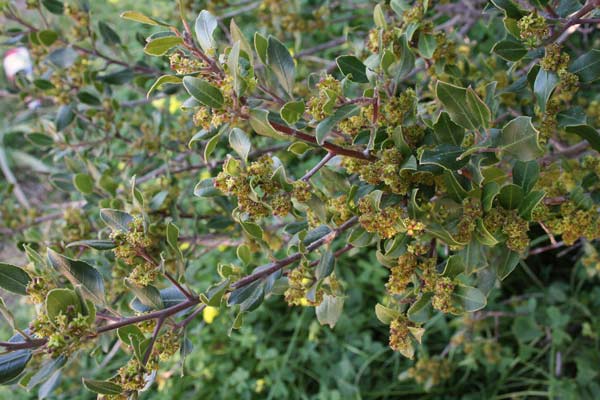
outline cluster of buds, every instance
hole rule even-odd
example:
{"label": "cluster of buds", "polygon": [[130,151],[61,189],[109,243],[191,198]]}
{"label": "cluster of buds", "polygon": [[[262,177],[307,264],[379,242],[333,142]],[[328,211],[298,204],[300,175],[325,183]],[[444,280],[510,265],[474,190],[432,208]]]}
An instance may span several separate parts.
{"label": "cluster of buds", "polygon": [[181,52],[173,52],[169,57],[170,64],[170,68],[178,74],[185,75],[194,73],[199,71],[206,66],[204,63],[196,58],[187,56]]}
{"label": "cluster of buds", "polygon": [[507,236],[506,245],[509,249],[521,254],[529,245],[529,238],[527,233],[529,229],[529,223],[518,215],[517,210],[506,210],[501,207],[497,207],[487,212],[483,219],[484,226],[491,234],[500,231]]}
{"label": "cluster of buds", "polygon": [[312,296],[308,296],[310,290],[315,282],[315,278],[309,269],[306,266],[302,265],[301,266],[292,270],[288,274],[288,285],[289,285],[284,294],[285,301],[291,306],[317,306],[322,302],[324,292],[322,288],[317,289]]}
{"label": "cluster of buds", "polygon": [[436,258],[428,258],[423,263],[421,268],[422,272],[421,278],[422,280],[422,292],[433,292],[432,305],[433,307],[438,310],[445,313],[457,313],[457,309],[452,298],[456,285],[455,281],[451,278],[440,275],[436,269]]}
{"label": "cluster of buds", "polygon": [[403,316],[400,316],[391,321],[389,332],[389,345],[391,349],[400,353],[404,356],[411,359],[414,357],[414,342],[416,341],[420,343],[425,328],[420,328],[414,323]]}
{"label": "cluster of buds", "polygon": [[129,266],[134,267],[128,278],[134,283],[141,286],[147,286],[156,280],[159,272],[152,258],[160,253],[159,240],[155,236],[146,231],[143,219],[137,215],[129,224],[129,229],[127,232],[119,231],[112,231],[111,238],[117,246],[113,251],[116,257]]}
{"label": "cluster of buds", "polygon": [[169,330],[158,337],[155,342],[150,357],[146,366],[147,370],[157,370],[158,368],[159,361],[165,362],[169,360],[172,356],[178,352],[180,347],[177,333],[173,330]]}
{"label": "cluster of buds", "polygon": [[38,277],[33,277],[27,285],[26,290],[28,296],[31,302],[35,304],[40,304],[44,303],[47,295],[50,290],[54,288],[53,284],[43,277],[36,276]]}
{"label": "cluster of buds", "polygon": [[402,295],[411,281],[414,273],[418,265],[417,257],[414,254],[406,253],[399,257],[398,262],[395,266],[391,267],[389,279],[385,289],[392,295]]}
{"label": "cluster of buds", "polygon": [[534,13],[524,16],[518,21],[517,25],[519,29],[521,39],[524,39],[530,46],[534,46],[541,41],[545,39],[549,36],[550,32],[549,28],[544,17]]}
{"label": "cluster of buds", "polygon": [[562,239],[565,244],[569,246],[573,244],[578,240],[582,238],[593,240],[600,237],[600,219],[597,212],[594,208],[588,209],[580,209],[573,201],[568,201],[561,204],[558,216],[554,215],[552,219],[547,222],[547,226],[553,234],[562,235]]}
{"label": "cluster of buds", "polygon": [[390,238],[403,231],[402,220],[402,209],[397,206],[386,207],[380,210],[376,210],[371,200],[367,198],[363,198],[359,200],[358,207],[360,212],[359,221],[362,226],[367,232],[376,233],[382,238]]}
{"label": "cluster of buds", "polygon": [[261,218],[272,214],[278,216],[286,216],[292,211],[293,205],[291,201],[292,197],[301,202],[308,201],[310,194],[309,186],[306,182],[298,181],[293,184],[284,183],[274,177],[275,168],[274,161],[271,157],[265,155],[243,168],[236,164],[237,160],[231,159],[225,164],[223,169],[214,180],[215,187],[225,194],[237,197],[239,209],[247,214],[252,218]]}
{"label": "cluster of buds", "polygon": [[89,335],[93,334],[93,321],[90,320],[90,316],[85,316],[76,311],[74,307],[70,306],[65,313],[59,313],[51,322],[46,313],[40,313],[36,319],[31,323],[30,328],[31,332],[37,336],[47,338],[46,350],[54,359],[62,355],[68,357],[80,348],[83,343],[82,339]]}
{"label": "cluster of buds", "polygon": [[463,215],[457,226],[457,232],[456,239],[464,243],[469,242],[476,227],[476,223],[477,219],[481,218],[483,214],[481,203],[478,198],[468,197],[463,200]]}
{"label": "cluster of buds", "polygon": [[341,82],[330,75],[326,75],[320,79],[316,86],[318,90],[317,96],[310,98],[307,104],[307,111],[315,121],[322,120],[332,113],[338,99],[342,94]]}
{"label": "cluster of buds", "polygon": [[428,389],[441,384],[451,377],[452,371],[451,364],[449,360],[437,357],[430,358],[426,357],[421,357],[407,372],[407,377],[414,379],[417,383],[422,385],[427,389]]}

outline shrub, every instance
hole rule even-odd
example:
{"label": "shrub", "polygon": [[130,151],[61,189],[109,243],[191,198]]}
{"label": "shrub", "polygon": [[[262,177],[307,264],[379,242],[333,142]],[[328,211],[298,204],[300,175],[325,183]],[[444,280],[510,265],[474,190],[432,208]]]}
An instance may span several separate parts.
{"label": "shrub", "polygon": [[[136,37],[114,28],[114,14],[96,18],[87,2],[27,1],[28,11],[2,1],[6,46],[27,48],[33,65],[7,74],[5,117],[0,163],[6,180],[2,185],[1,234],[18,246],[27,262],[0,263],[0,287],[12,294],[0,308],[14,335],[0,344],[0,383],[37,387],[42,398],[58,387],[61,374],[93,359],[103,360],[94,372],[83,371],[83,386],[104,399],[135,398],[185,365],[187,356],[206,365],[198,374],[209,382],[221,367],[238,387],[191,388],[208,396],[260,395],[268,385],[270,396],[302,398],[302,392],[324,398],[365,394],[381,397],[425,391],[432,396],[594,396],[600,389],[594,381],[597,354],[586,354],[586,348],[597,344],[593,278],[598,270],[600,151],[598,82],[600,75],[598,0],[549,2],[430,2],[335,3],[266,1],[210,4],[201,11],[184,1],[162,7],[161,17],[130,10],[120,14]],[[393,376],[412,381],[410,388],[385,390],[360,381],[365,369],[335,392],[300,383],[297,393],[281,382],[283,370],[269,369],[268,380],[251,375],[253,359],[267,356],[249,350],[279,348],[280,342],[242,331],[255,323],[265,334],[274,318],[259,314],[268,310],[294,323],[293,338],[278,365],[285,366],[305,320],[269,301],[262,311],[256,309],[273,296],[290,306],[314,308],[318,324],[347,331],[354,329],[343,313],[364,313],[355,327],[370,330],[368,315],[389,326],[387,338],[363,346],[374,353],[364,367],[381,357],[384,341],[395,351]],[[252,361],[220,367],[196,343],[218,351],[226,334],[251,342],[227,354],[234,360],[241,353]],[[477,373],[484,388],[467,381],[463,371]],[[302,347],[307,360],[318,364],[308,340]],[[215,318],[222,323],[205,334],[194,326],[212,324]],[[566,263],[543,258],[567,253],[574,258]],[[23,324],[25,302],[31,304],[31,320]],[[391,379],[370,371],[378,383]],[[323,329],[311,324],[312,339]],[[548,373],[537,365],[547,358]],[[120,365],[109,364],[118,352]]]}

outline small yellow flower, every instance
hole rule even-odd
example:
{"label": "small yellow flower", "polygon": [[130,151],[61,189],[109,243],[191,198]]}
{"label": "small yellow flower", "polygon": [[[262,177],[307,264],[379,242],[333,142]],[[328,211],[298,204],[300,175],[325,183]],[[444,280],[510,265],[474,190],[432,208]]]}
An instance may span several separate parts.
{"label": "small yellow flower", "polygon": [[214,320],[219,314],[219,309],[215,307],[207,306],[203,311],[203,319],[207,324],[211,324]]}

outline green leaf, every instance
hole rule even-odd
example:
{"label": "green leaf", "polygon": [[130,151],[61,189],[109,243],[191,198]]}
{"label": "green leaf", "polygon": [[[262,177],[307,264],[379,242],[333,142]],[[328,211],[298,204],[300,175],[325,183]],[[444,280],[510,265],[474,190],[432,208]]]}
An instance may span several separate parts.
{"label": "green leaf", "polygon": [[137,326],[132,324],[133,325],[128,325],[117,328],[117,335],[122,342],[127,345],[132,346],[133,340],[141,341],[145,339],[144,333]]}
{"label": "green leaf", "polygon": [[229,142],[232,149],[241,157],[246,163],[251,149],[251,144],[250,140],[246,134],[242,130],[238,128],[233,128],[229,135]]}
{"label": "green leaf", "polygon": [[431,298],[433,297],[433,293],[422,293],[420,297],[411,305],[407,312],[407,316],[411,321],[419,323],[426,322],[430,320],[432,311],[433,309],[431,305]]}
{"label": "green leaf", "polygon": [[397,311],[377,303],[375,307],[375,313],[378,320],[384,324],[389,325],[391,321],[399,317],[401,314]]}
{"label": "green leaf", "polygon": [[259,109],[251,109],[249,122],[252,128],[257,134],[268,137],[276,139],[285,140],[290,139],[276,131],[273,127],[269,121],[268,114],[269,114],[267,110]]}
{"label": "green leaf", "polygon": [[436,96],[449,114],[451,119],[457,124],[467,129],[473,130],[483,126],[485,128],[489,127],[491,116],[491,112],[487,106],[475,93],[471,88],[463,88],[440,81],[436,83]]}
{"label": "green leaf", "polygon": [[10,292],[21,295],[28,295],[26,290],[27,286],[31,280],[29,274],[19,267],[9,264],[0,262],[0,287]]}
{"label": "green leaf", "polygon": [[357,57],[350,55],[338,56],[336,60],[337,65],[341,72],[345,76],[350,75],[350,80],[354,82],[361,83],[369,83],[366,72],[366,67]]}
{"label": "green leaf", "polygon": [[73,183],[76,189],[80,192],[84,194],[92,194],[94,189],[94,183],[93,179],[90,175],[83,173],[79,173],[73,176]]}
{"label": "green leaf", "polygon": [[390,67],[390,71],[393,75],[396,82],[399,82],[413,70],[415,65],[415,56],[411,50],[408,44],[406,35],[403,35],[394,41],[399,45],[399,60]]}
{"label": "green leaf", "polygon": [[499,257],[496,262],[491,265],[495,265],[496,273],[498,279],[503,280],[514,270],[519,262],[520,258],[519,254],[508,249],[504,248],[499,253]]}
{"label": "green leaf", "polygon": [[255,301],[258,296],[263,289],[263,281],[257,280],[245,286],[236,289],[230,293],[227,304],[230,306],[240,304],[240,305],[248,301]]}
{"label": "green leaf", "polygon": [[573,126],[568,126],[564,129],[569,133],[573,133],[588,141],[588,142],[593,149],[600,152],[600,135],[598,131],[592,127],[588,125],[575,125]]}
{"label": "green leaf", "polygon": [[422,30],[419,35],[418,44],[418,48],[421,56],[428,59],[432,58],[435,51],[437,47],[437,41],[434,35],[425,33]]}
{"label": "green leaf", "polygon": [[524,161],[534,160],[542,154],[544,150],[540,147],[539,140],[539,132],[533,127],[530,117],[520,116],[506,123],[498,138],[498,146],[506,153],[511,155],[519,160]]}
{"label": "green leaf", "polygon": [[153,84],[148,91],[146,97],[149,98],[151,93],[160,88],[162,85],[167,84],[181,84],[182,82],[182,78],[176,76],[170,75],[164,75],[160,77],[153,83]]}
{"label": "green leaf", "polygon": [[535,79],[534,86],[534,93],[539,105],[542,112],[544,113],[547,102],[555,88],[557,87],[560,82],[560,80],[557,75],[553,72],[547,71],[541,68],[540,69]]}
{"label": "green leaf", "polygon": [[525,162],[518,160],[514,165],[512,170],[513,176],[513,183],[523,188],[524,193],[529,193],[536,183],[539,177],[540,172],[539,168],[539,164],[534,160],[529,161]]}
{"label": "green leaf", "polygon": [[502,40],[494,45],[492,51],[497,54],[502,58],[508,61],[515,62],[519,60],[525,56],[528,51],[521,42],[514,40]]}
{"label": "green leaf", "polygon": [[351,104],[347,104],[342,106],[338,108],[332,116],[326,118],[319,123],[316,128],[316,138],[319,145],[323,144],[328,135],[339,122],[355,115],[359,112],[359,108],[355,105]]}
{"label": "green leaf", "polygon": [[385,15],[382,7],[381,4],[376,4],[374,8],[373,16],[375,25],[376,27],[385,29],[387,26],[386,20],[385,19]]}
{"label": "green leaf", "polygon": [[303,115],[305,111],[305,105],[303,101],[291,101],[284,104],[280,111],[280,114],[282,118],[287,124],[292,125],[296,123]]}
{"label": "green leaf", "polygon": [[253,222],[240,222],[241,225],[244,231],[252,237],[253,237],[260,240],[263,238],[263,231],[261,227],[257,224]]}
{"label": "green leaf", "polygon": [[110,240],[91,239],[89,240],[82,240],[69,243],[66,247],[77,247],[82,246],[99,250],[109,250],[113,249],[117,246],[114,241]]}
{"label": "green leaf", "polygon": [[170,49],[183,43],[183,39],[181,37],[173,36],[167,36],[161,37],[150,41],[144,48],[144,53],[155,56],[161,56],[168,52]]}
{"label": "green leaf", "polygon": [[195,29],[196,37],[201,47],[204,52],[210,52],[216,45],[215,41],[213,36],[218,24],[216,17],[206,10],[202,10],[199,14],[195,22]]}
{"label": "green leaf", "polygon": [[48,55],[48,60],[56,66],[60,68],[67,68],[73,65],[79,57],[79,53],[69,46],[64,48],[60,48],[53,51]]}
{"label": "green leaf", "polygon": [[39,42],[45,46],[49,46],[53,44],[58,38],[58,34],[54,31],[48,30],[44,30],[37,32],[37,35]]}
{"label": "green leaf", "polygon": [[294,60],[285,46],[273,36],[269,36],[267,50],[267,64],[275,75],[279,83],[290,96],[292,95],[295,78],[295,67]]}
{"label": "green leaf", "polygon": [[94,106],[98,106],[102,104],[101,100],[95,95],[87,91],[81,90],[77,93],[77,97],[82,103]]}
{"label": "green leaf", "polygon": [[115,383],[108,381],[104,381],[82,378],[83,385],[90,391],[98,394],[109,395],[118,395],[123,393],[123,388],[119,385]]}
{"label": "green leaf", "polygon": [[105,293],[103,279],[99,272],[93,267],[84,261],[71,259],[63,256],[48,248],[47,253],[48,259],[50,263],[54,268],[68,279],[74,287],[81,287],[84,296],[89,298],[97,304],[103,304],[105,299]]}
{"label": "green leaf", "polygon": [[519,19],[528,13],[521,9],[511,0],[490,0],[496,7],[504,12],[507,17],[515,19]]}
{"label": "green leaf", "polygon": [[439,116],[433,127],[435,137],[438,144],[448,144],[456,146],[460,146],[464,138],[465,131],[464,128],[454,123],[447,112],[442,112]]}
{"label": "green leaf", "polygon": [[99,31],[102,37],[104,42],[108,45],[117,45],[121,44],[121,40],[117,32],[112,29],[109,25],[102,21],[99,21],[98,24]]}
{"label": "green leaf", "polygon": [[27,383],[26,388],[30,392],[33,388],[46,380],[53,374],[64,366],[67,360],[67,358],[63,355],[61,355],[56,358],[52,358],[46,361],[38,371],[31,377]]}
{"label": "green leaf", "polygon": [[254,46],[257,54],[260,60],[263,64],[267,64],[267,56],[268,40],[264,36],[257,32],[255,32],[254,37]]}
{"label": "green leaf", "polygon": [[114,209],[104,208],[100,210],[100,217],[104,222],[108,226],[115,231],[119,231],[126,232],[129,230],[129,225],[133,220],[133,216],[125,212]]}
{"label": "green leaf", "polygon": [[592,50],[584,54],[573,61],[569,68],[569,71],[578,75],[581,83],[590,83],[600,79],[600,50],[596,49],[592,49]]}
{"label": "green leaf", "polygon": [[[140,286],[132,282],[128,279],[126,279],[125,284],[136,296],[138,301],[143,305],[148,307],[152,309],[161,309],[165,306],[162,299],[160,291],[155,287],[151,285],[145,286]],[[136,309],[135,308],[132,304],[132,308]]]}
{"label": "green leaf", "polygon": [[63,14],[64,10],[64,6],[61,0],[42,0],[43,5],[50,13],[54,14],[59,15]]}
{"label": "green leaf", "polygon": [[465,266],[460,256],[456,255],[451,255],[446,261],[443,272],[442,271],[442,276],[447,277],[453,279],[457,276],[465,271]]}
{"label": "green leaf", "polygon": [[339,319],[343,311],[344,299],[343,297],[328,295],[330,294],[324,294],[321,302],[316,308],[316,315],[317,319],[321,325],[329,325],[332,330]]}
{"label": "green leaf", "polygon": [[[8,384],[22,373],[27,365],[32,356],[31,350],[18,350],[16,351],[0,355],[0,385]],[[21,342],[25,339],[20,335],[16,335],[9,341],[14,342]]]}
{"label": "green leaf", "polygon": [[524,197],[518,209],[518,212],[520,216],[527,220],[531,220],[531,216],[532,212],[537,205],[541,202],[545,195],[545,191],[532,191]]}
{"label": "green leaf", "polygon": [[57,131],[61,131],[71,124],[75,118],[75,113],[74,115],[73,109],[71,105],[64,105],[59,108],[56,116],[55,123]]}
{"label": "green leaf", "polygon": [[514,209],[518,208],[522,201],[524,197],[523,189],[521,187],[514,184],[510,184],[503,187],[500,191],[498,198],[499,201],[502,206],[507,209]]}
{"label": "green leaf", "polygon": [[484,308],[487,303],[487,300],[484,294],[478,289],[470,286],[462,285],[457,285],[453,294],[452,293],[452,297],[456,303],[458,303],[465,312],[473,312]]}
{"label": "green leaf", "polygon": [[221,132],[219,132],[219,133],[211,138],[207,143],[204,149],[204,151],[203,155],[205,163],[208,163],[209,161],[210,156],[216,148],[221,138]]}
{"label": "green leaf", "polygon": [[82,313],[82,303],[78,295],[74,290],[62,288],[57,288],[49,291],[46,298],[45,304],[46,312],[50,321],[54,323],[58,315],[61,314],[67,315],[69,309],[73,309],[75,313]]}
{"label": "green leaf", "polygon": [[214,182],[213,178],[209,178],[201,181],[195,186],[194,191],[194,195],[198,197],[211,197],[222,196],[222,194],[219,190],[214,187]]}
{"label": "green leaf", "polygon": [[331,249],[327,249],[327,250],[323,252],[315,271],[315,276],[319,281],[329,276],[333,272],[335,263],[335,257]]}
{"label": "green leaf", "polygon": [[468,157],[460,159],[458,158],[463,154],[464,150],[460,147],[448,144],[441,144],[434,148],[423,151],[418,162],[425,165],[430,164],[438,166],[451,171],[456,171],[465,166],[468,162]]}
{"label": "green leaf", "polygon": [[204,105],[212,108],[219,109],[223,106],[224,100],[222,93],[218,88],[201,79],[189,76],[183,77],[183,84],[188,93],[199,102]]}
{"label": "green leaf", "polygon": [[168,222],[166,228],[166,240],[168,245],[176,252],[180,259],[183,259],[183,255],[178,245],[179,233],[179,229],[173,222]]}
{"label": "green leaf", "polygon": [[159,20],[145,15],[136,11],[125,11],[119,16],[124,19],[130,20],[144,24],[156,26],[161,26],[168,27],[168,24]]}
{"label": "green leaf", "polygon": [[48,147],[53,145],[55,140],[51,137],[45,134],[36,132],[31,132],[33,133],[27,133],[25,136],[26,139],[33,144],[40,147]]}
{"label": "green leaf", "polygon": [[233,17],[230,22],[230,32],[232,39],[234,43],[239,42],[241,50],[245,52],[250,58],[251,65],[253,61],[252,52],[252,48],[249,42],[246,38],[241,30],[235,22]]}

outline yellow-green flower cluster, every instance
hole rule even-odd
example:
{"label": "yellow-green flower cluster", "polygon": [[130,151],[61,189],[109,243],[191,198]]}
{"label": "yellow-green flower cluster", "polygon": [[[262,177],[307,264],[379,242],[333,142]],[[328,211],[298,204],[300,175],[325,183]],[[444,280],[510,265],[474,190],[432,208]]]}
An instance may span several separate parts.
{"label": "yellow-green flower cluster", "polygon": [[388,282],[386,286],[387,291],[392,295],[402,295],[411,281],[418,264],[417,258],[414,254],[406,253],[399,257],[398,262],[396,265],[392,267]]}
{"label": "yellow-green flower cluster", "polygon": [[483,221],[486,228],[490,233],[494,233],[500,230],[507,236],[506,245],[509,249],[519,253],[523,252],[529,246],[529,238],[527,233],[529,229],[529,223],[518,215],[517,210],[506,210],[500,207],[496,207],[489,211],[484,217]]}
{"label": "yellow-green flower cluster", "polygon": [[476,222],[483,214],[480,200],[477,198],[468,197],[463,200],[463,214],[458,224],[457,229],[456,239],[463,243],[469,242],[476,227]]}
{"label": "yellow-green flower cluster", "polygon": [[308,269],[303,265],[288,272],[288,285],[289,285],[284,294],[285,301],[291,306],[318,306],[322,301],[324,292],[321,288],[316,291],[314,300],[310,300],[307,298],[307,294],[313,284],[315,283],[314,278]]}
{"label": "yellow-green flower cluster", "polygon": [[448,379],[449,379],[452,373],[451,364],[448,360],[437,357],[432,358],[426,357],[421,357],[407,372],[408,377],[414,379],[417,383],[423,385],[426,389],[439,385]]}
{"label": "yellow-green flower cluster", "polygon": [[160,251],[158,238],[145,230],[143,219],[136,215],[129,224],[129,230],[125,232],[114,230],[111,236],[117,246],[113,251],[116,257],[129,266],[134,267],[128,278],[137,285],[146,286],[152,283],[158,276],[158,270],[152,261],[151,257],[157,256]]}
{"label": "yellow-green flower cluster", "polygon": [[40,313],[30,326],[30,331],[38,337],[47,338],[46,350],[54,359],[62,355],[68,357],[80,348],[84,343],[83,339],[87,336],[93,334],[92,323],[89,317],[75,311],[75,307],[70,307],[66,313],[61,313],[56,316],[54,321],[50,321],[46,313]]}
{"label": "yellow-green flower cluster", "polygon": [[54,285],[46,279],[42,277],[32,277],[26,288],[27,295],[28,295],[30,300],[35,304],[40,304],[44,303],[48,292],[55,287]]}
{"label": "yellow-green flower cluster", "polygon": [[274,168],[274,163],[272,158],[266,155],[249,164],[244,170],[240,168],[233,172],[228,172],[226,167],[219,173],[214,182],[215,187],[225,194],[237,196],[239,209],[247,214],[252,218],[261,218],[273,214],[279,216],[286,216],[292,209],[291,198],[297,196],[298,201],[305,201],[310,194],[306,183],[302,182],[295,183],[291,191],[287,192],[279,181],[273,178]]}
{"label": "yellow-green flower cluster", "polygon": [[400,353],[404,356],[411,359],[414,357],[414,341],[420,342],[421,337],[424,330],[420,328],[414,323],[403,316],[400,316],[391,321],[389,333],[389,345],[391,349]]}
{"label": "yellow-green flower cluster", "polygon": [[178,74],[184,75],[193,73],[198,71],[204,67],[204,63],[197,59],[192,57],[188,57],[184,54],[180,52],[175,52],[169,56],[170,68]]}
{"label": "yellow-green flower cluster", "polygon": [[567,69],[570,58],[567,52],[562,52],[560,44],[555,43],[550,45],[545,48],[545,56],[540,60],[540,65],[544,70],[558,72],[556,71]]}
{"label": "yellow-green flower cluster", "polygon": [[342,94],[341,82],[336,79],[331,75],[328,74],[321,78],[317,85],[318,93],[316,97],[310,98],[307,104],[307,111],[314,120],[322,120],[332,113],[338,99]]}
{"label": "yellow-green flower cluster", "polygon": [[528,43],[533,44],[538,43],[538,42],[547,38],[550,32],[546,22],[545,18],[541,16],[534,12],[528,15],[524,16],[519,20],[517,24],[520,31],[520,37],[528,42]]}
{"label": "yellow-green flower cluster", "polygon": [[391,206],[378,210],[375,209],[370,199],[366,198],[359,199],[358,207],[360,212],[359,221],[360,223],[367,232],[376,233],[382,238],[390,238],[403,231],[402,220],[402,209],[397,206]]}

